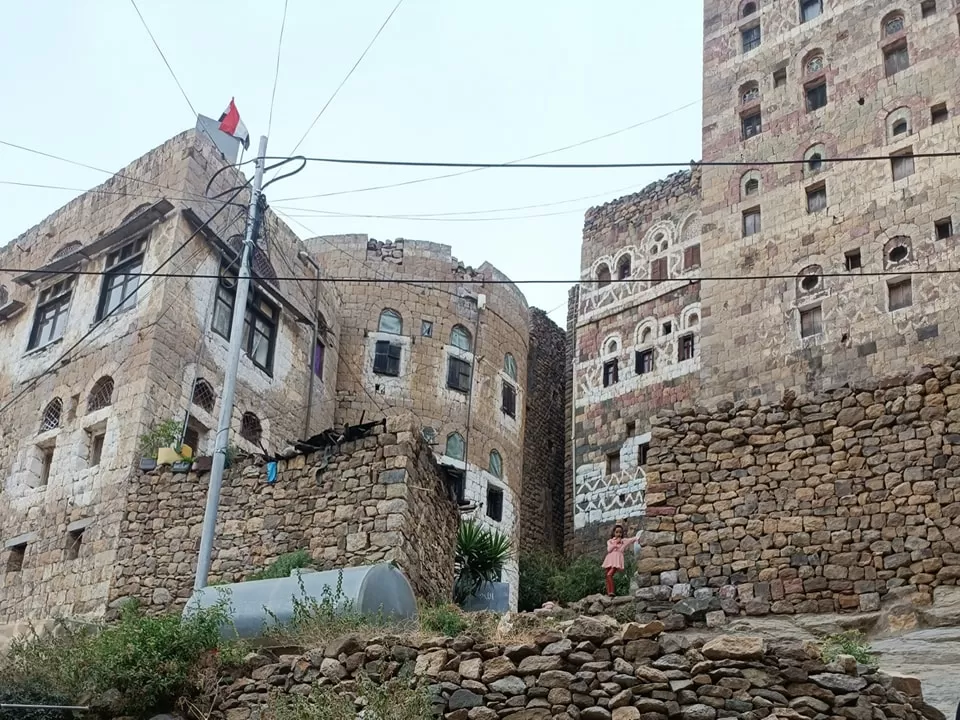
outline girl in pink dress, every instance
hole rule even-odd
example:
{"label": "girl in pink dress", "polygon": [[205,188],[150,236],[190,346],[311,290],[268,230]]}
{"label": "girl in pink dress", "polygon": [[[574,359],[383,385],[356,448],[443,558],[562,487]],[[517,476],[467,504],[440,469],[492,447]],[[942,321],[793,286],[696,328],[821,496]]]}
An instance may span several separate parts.
{"label": "girl in pink dress", "polygon": [[605,570],[607,595],[611,597],[615,596],[614,585],[614,576],[617,571],[624,569],[624,551],[638,541],[639,535],[624,539],[624,527],[618,523],[614,527],[607,545],[607,554],[603,561],[602,566]]}

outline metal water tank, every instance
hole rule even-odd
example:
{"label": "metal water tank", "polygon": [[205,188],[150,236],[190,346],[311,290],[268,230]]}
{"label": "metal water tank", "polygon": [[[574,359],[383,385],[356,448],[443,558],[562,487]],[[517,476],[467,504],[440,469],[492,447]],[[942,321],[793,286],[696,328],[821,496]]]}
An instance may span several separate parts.
{"label": "metal water tank", "polygon": [[230,622],[220,629],[224,637],[254,638],[263,635],[265,630],[277,622],[284,624],[293,619],[294,599],[314,598],[318,601],[322,600],[325,588],[329,588],[328,594],[334,595],[340,582],[339,612],[349,603],[353,611],[366,615],[403,620],[415,618],[417,613],[416,601],[410,583],[401,571],[392,564],[378,564],[331,571],[317,572],[296,570],[287,578],[253,581],[206,587],[193,593],[182,614],[187,617],[197,609],[211,608],[221,601],[225,593],[230,605]]}

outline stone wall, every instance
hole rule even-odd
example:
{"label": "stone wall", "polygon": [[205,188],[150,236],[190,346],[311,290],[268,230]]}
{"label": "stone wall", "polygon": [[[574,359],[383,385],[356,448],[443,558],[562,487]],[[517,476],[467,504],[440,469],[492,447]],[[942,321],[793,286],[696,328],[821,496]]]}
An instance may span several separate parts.
{"label": "stone wall", "polygon": [[[276,483],[267,484],[265,466],[245,460],[225,474],[209,582],[235,582],[262,568],[283,554],[306,548],[324,569],[395,561],[420,597],[449,597],[453,583],[453,557],[458,515],[440,472],[415,423],[403,416],[392,418],[368,437],[343,444],[339,449],[279,461]],[[175,474],[167,470],[139,475],[129,483],[125,518],[120,528],[120,542],[110,600],[133,597],[155,610],[181,606],[191,593],[207,488],[204,476]]]}
{"label": "stone wall", "polygon": [[906,720],[943,720],[944,715],[924,702],[921,685],[915,678],[891,676],[858,664],[849,655],[824,666],[815,647],[797,642],[768,642],[756,637],[720,636],[706,642],[664,633],[661,623],[617,625],[609,619],[581,617],[558,628],[515,643],[479,642],[470,637],[435,637],[412,642],[391,635],[365,641],[357,637],[344,637],[301,656],[252,655],[242,673],[224,682],[215,708],[229,720],[259,720],[281,695],[308,696],[315,685],[346,693],[356,690],[356,680],[365,675],[378,684],[407,676],[430,694],[435,712],[449,720],[574,720],[664,720],[668,717],[701,720],[730,717],[794,720],[830,716],[857,720],[884,717]]}
{"label": "stone wall", "polygon": [[523,476],[521,506],[520,549],[563,552],[564,489],[563,475],[565,454],[564,403],[566,387],[564,366],[566,335],[542,310],[534,308],[530,312],[531,321],[530,342],[527,366],[527,386]]}
{"label": "stone wall", "polygon": [[647,468],[646,517],[638,566],[642,597],[655,601],[712,600],[729,614],[755,614],[876,610],[885,595],[904,585],[928,596],[937,585],[954,585],[960,578],[960,361],[952,359],[939,365],[855,389],[845,388],[813,395],[788,396],[778,405],[761,405],[758,400],[722,405],[715,413],[693,408],[665,413],[655,421]]}

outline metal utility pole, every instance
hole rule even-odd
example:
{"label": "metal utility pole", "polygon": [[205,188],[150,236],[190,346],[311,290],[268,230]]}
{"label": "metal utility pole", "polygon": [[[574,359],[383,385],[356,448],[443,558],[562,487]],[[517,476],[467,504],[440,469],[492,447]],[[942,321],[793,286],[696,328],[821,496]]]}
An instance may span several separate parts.
{"label": "metal utility pole", "polygon": [[307,252],[301,250],[298,256],[301,261],[312,266],[315,270],[316,275],[313,308],[315,316],[312,337],[312,343],[310,351],[312,360],[308,383],[306,410],[303,435],[302,436],[305,440],[311,437],[310,431],[313,395],[316,371],[316,358],[319,330],[320,314],[319,305],[320,267]]}
{"label": "metal utility pole", "polygon": [[261,136],[256,164],[248,215],[234,302],[230,340],[223,392],[204,517],[194,588],[195,592],[203,589],[207,584],[218,512],[219,501],[234,404],[235,387],[242,347],[243,327],[250,280],[250,260],[255,240],[254,234],[259,224],[259,203],[262,185],[267,144],[267,136]]}

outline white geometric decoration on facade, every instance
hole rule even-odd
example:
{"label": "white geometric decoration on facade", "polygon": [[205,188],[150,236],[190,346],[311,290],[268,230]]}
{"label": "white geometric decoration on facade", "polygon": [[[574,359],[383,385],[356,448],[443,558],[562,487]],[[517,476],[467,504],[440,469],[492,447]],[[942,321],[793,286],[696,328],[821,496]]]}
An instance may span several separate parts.
{"label": "white geometric decoration on facade", "polygon": [[601,464],[582,465],[577,470],[574,503],[574,525],[577,530],[589,524],[608,522],[620,519],[635,519],[644,514],[646,508],[645,497],[647,482],[643,468],[625,469],[613,475],[605,475]]}

